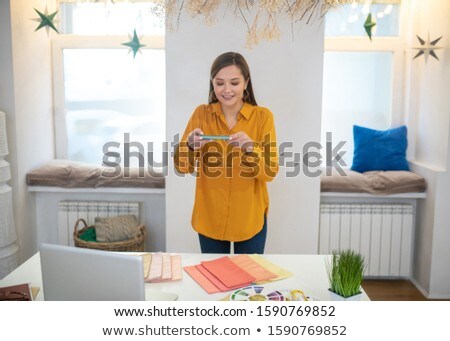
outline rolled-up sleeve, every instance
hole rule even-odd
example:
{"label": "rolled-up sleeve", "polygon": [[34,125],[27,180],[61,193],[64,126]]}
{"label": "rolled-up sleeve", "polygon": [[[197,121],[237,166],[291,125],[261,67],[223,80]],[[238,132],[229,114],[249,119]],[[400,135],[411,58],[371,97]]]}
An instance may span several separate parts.
{"label": "rolled-up sleeve", "polygon": [[262,125],[259,141],[255,143],[252,153],[242,153],[242,163],[253,169],[253,177],[263,181],[269,182],[273,180],[277,174],[279,169],[278,156],[278,152],[276,140],[276,135],[273,115],[269,110],[265,109],[266,113],[265,119]]}
{"label": "rolled-up sleeve", "polygon": [[187,140],[190,132],[197,128],[201,127],[200,117],[201,107],[200,105],[194,112],[191,116],[186,127],[183,135],[179,144],[175,147],[174,160],[174,165],[177,172],[182,173],[193,173],[195,170],[196,163],[199,156],[199,151],[195,151],[189,148]]}

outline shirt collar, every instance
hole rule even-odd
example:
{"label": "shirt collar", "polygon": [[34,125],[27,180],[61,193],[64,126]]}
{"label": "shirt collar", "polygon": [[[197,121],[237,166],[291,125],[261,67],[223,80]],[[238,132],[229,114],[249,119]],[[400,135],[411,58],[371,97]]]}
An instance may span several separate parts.
{"label": "shirt collar", "polygon": [[241,115],[242,114],[248,121],[252,115],[254,111],[254,106],[246,102],[244,102],[244,104],[240,111]]}
{"label": "shirt collar", "polygon": [[[240,112],[245,119],[249,120],[253,113],[254,106],[246,102],[244,102],[244,103],[240,111]],[[217,115],[221,115],[222,113],[220,102],[217,102],[212,104],[213,108],[212,112],[216,114]]]}

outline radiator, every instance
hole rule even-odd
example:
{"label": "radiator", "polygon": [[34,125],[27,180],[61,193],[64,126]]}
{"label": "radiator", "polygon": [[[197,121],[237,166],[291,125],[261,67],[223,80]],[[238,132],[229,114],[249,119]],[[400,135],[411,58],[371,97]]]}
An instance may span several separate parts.
{"label": "radiator", "polygon": [[371,204],[349,203],[341,204],[337,203],[321,204],[319,239],[319,254],[330,254],[335,250],[353,249],[364,255],[366,268],[365,277],[410,277],[412,256],[413,238],[414,208],[412,204]]}
{"label": "radiator", "polygon": [[[76,221],[81,218],[85,220],[89,227],[95,223],[95,217],[114,217],[119,215],[134,214],[139,222],[139,202],[86,201],[60,201],[58,205],[58,235],[59,243],[63,245],[74,245],[73,238],[73,233]],[[80,224],[77,228],[81,229],[84,225]]]}

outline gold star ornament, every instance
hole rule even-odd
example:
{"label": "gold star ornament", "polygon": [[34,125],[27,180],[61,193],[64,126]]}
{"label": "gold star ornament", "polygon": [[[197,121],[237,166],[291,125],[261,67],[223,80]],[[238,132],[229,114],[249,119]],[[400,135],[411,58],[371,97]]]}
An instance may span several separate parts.
{"label": "gold star ornament", "polygon": [[437,60],[439,60],[434,50],[441,49],[443,48],[441,47],[436,46],[436,45],[442,37],[442,36],[432,41],[430,41],[430,36],[428,32],[428,37],[426,41],[417,35],[417,37],[420,43],[420,46],[415,47],[411,47],[414,49],[419,50],[417,54],[415,55],[413,59],[415,59],[421,56],[422,55],[424,55],[425,61],[426,62],[428,61],[428,57],[431,55],[433,57]]}

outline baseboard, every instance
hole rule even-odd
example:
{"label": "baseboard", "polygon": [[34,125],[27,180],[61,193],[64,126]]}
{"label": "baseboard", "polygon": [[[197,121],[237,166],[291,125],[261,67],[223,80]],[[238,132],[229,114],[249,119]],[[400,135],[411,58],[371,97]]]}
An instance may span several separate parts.
{"label": "baseboard", "polygon": [[430,293],[426,290],[413,278],[410,278],[411,281],[422,294],[423,295],[428,299],[433,300],[450,300],[450,296],[448,295],[440,295],[432,294]]}
{"label": "baseboard", "polygon": [[410,280],[410,277],[404,276],[365,276],[364,275],[363,280]]}
{"label": "baseboard", "polygon": [[419,290],[424,297],[428,299],[430,298],[429,295],[428,291],[423,288],[414,278],[410,278],[410,280],[415,287]]}
{"label": "baseboard", "polygon": [[450,296],[448,295],[439,295],[431,294],[426,290],[413,278],[410,279],[413,284],[425,297],[426,298],[432,300],[450,300]]}

